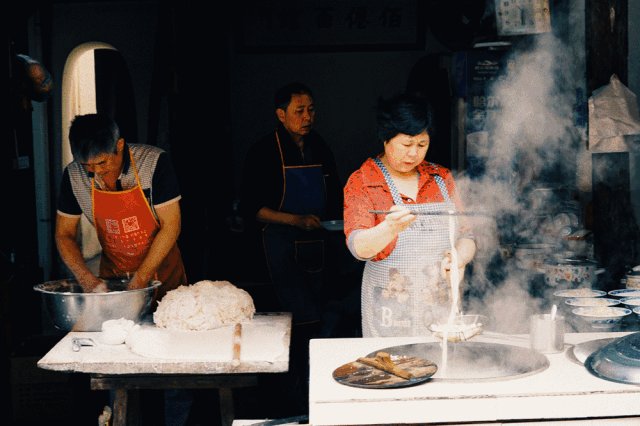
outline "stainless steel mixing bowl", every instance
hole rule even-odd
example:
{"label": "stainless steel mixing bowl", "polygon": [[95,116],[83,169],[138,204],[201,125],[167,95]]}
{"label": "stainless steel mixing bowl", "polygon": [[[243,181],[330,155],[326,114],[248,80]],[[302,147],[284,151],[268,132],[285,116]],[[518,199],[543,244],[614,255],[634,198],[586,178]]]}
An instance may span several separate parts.
{"label": "stainless steel mixing bowl", "polygon": [[125,318],[138,323],[148,311],[158,287],[163,283],[159,281],[151,281],[147,287],[142,289],[127,290],[128,279],[116,279],[106,280],[108,291],[100,293],[84,293],[78,282],[74,278],[54,281],[49,281],[33,286],[34,290],[40,292],[46,308],[55,327],[64,331],[101,331],[102,323],[107,320]]}

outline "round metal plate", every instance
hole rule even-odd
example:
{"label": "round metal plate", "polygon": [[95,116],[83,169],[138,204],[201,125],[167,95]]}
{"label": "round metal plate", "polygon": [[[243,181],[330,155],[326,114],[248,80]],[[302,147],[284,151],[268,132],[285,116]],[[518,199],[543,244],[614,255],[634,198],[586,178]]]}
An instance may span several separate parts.
{"label": "round metal plate", "polygon": [[433,375],[432,380],[437,381],[495,381],[522,377],[538,373],[549,367],[549,361],[546,356],[531,349],[501,344],[468,341],[448,344],[446,365],[442,361],[442,344],[438,342],[410,344],[380,349],[366,356],[372,356],[381,351],[396,355],[411,356],[432,360],[438,365],[438,371]]}
{"label": "round metal plate", "polygon": [[588,341],[575,345],[572,349],[573,354],[575,358],[580,364],[584,364],[585,361],[589,355],[590,355],[607,344],[615,340],[615,338],[602,338],[604,339],[599,339]]}
{"label": "round metal plate", "polygon": [[357,361],[350,362],[339,367],[333,372],[333,377],[337,382],[348,386],[364,388],[381,389],[407,387],[416,385],[425,382],[430,379],[437,370],[437,366],[430,360],[407,356],[400,356],[390,353],[397,366],[412,374],[411,379],[405,379]]}

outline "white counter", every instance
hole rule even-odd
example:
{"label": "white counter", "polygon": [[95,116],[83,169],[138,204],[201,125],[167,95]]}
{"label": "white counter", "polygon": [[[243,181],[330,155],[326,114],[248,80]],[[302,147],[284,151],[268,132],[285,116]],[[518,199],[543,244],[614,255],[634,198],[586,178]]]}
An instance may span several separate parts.
{"label": "white counter", "polygon": [[[461,382],[432,380],[412,387],[388,389],[366,389],[342,385],[333,379],[332,373],[338,367],[382,348],[407,344],[434,341],[426,338],[373,338],[315,339],[310,342],[310,373],[309,424],[314,425],[339,425],[435,423],[496,422],[511,420],[576,419],[599,418],[593,425],[605,423],[605,418],[617,418],[610,421],[616,424],[640,424],[640,386],[613,382],[595,377],[574,358],[571,345],[607,337],[620,337],[629,333],[570,333],[565,336],[565,352],[547,355],[550,363],[548,368],[538,373],[519,377],[499,379],[495,381]],[[472,341],[507,344],[528,347],[527,335],[494,338],[478,335]]]}
{"label": "white counter", "polygon": [[[36,364],[43,369],[62,371],[101,374],[214,374],[264,373],[287,372],[289,367],[289,351],[291,328],[291,313],[260,313],[255,315],[252,321],[244,326],[242,337],[242,349],[238,366],[232,363],[232,338],[230,331],[224,340],[211,340],[218,336],[216,329],[209,332],[193,332],[194,337],[187,339],[178,337],[166,330],[169,337],[166,343],[176,345],[177,352],[169,354],[159,345],[155,356],[145,356],[134,352],[126,345],[109,345],[100,342],[100,332],[69,332]],[[72,351],[72,341],[76,338],[92,339],[93,346],[84,346],[78,351]],[[278,340],[274,342],[268,341],[269,336],[274,336]],[[249,332],[253,329],[261,331],[263,335]],[[222,346],[226,351],[216,350],[215,346]],[[271,350],[263,350],[267,343]],[[264,330],[272,330],[269,334]]]}

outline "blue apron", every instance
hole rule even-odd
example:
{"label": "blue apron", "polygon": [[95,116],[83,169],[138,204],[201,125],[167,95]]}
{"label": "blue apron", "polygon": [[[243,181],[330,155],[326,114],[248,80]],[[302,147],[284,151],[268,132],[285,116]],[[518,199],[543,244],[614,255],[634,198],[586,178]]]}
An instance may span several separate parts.
{"label": "blue apron", "polygon": [[[292,312],[294,323],[314,322],[320,319],[320,300],[322,300],[321,278],[324,265],[324,230],[305,231],[289,225],[267,224],[263,229],[263,241],[267,263],[277,297],[285,310]],[[282,164],[284,186],[279,211],[297,214],[313,214],[321,217],[325,214],[326,204],[326,192],[322,164],[295,166],[285,166],[279,135],[275,133]]]}

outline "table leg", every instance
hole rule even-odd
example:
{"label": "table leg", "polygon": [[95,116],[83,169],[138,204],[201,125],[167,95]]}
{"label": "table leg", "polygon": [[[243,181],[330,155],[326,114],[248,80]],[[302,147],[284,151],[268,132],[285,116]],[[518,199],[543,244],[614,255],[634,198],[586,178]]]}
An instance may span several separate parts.
{"label": "table leg", "polygon": [[113,414],[114,416],[112,426],[127,426],[127,414],[128,398],[127,389],[123,388],[118,388],[113,392],[115,393],[114,400]]}
{"label": "table leg", "polygon": [[233,394],[231,388],[224,388],[220,387],[219,390],[219,398],[221,421],[221,426],[231,426],[235,417],[234,412],[234,407]]}

